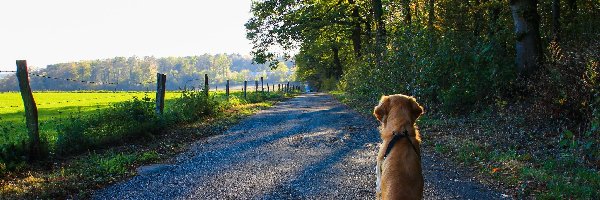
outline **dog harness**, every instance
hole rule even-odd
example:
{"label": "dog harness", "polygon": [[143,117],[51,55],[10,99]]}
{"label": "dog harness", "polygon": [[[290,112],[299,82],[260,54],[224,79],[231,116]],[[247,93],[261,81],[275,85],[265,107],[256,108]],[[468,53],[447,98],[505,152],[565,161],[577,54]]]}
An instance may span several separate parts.
{"label": "dog harness", "polygon": [[[408,132],[408,130],[403,130],[405,131],[400,134],[395,131],[391,132],[393,133],[393,137],[388,144],[385,151],[382,161],[376,165],[377,180],[376,185],[376,193],[381,196],[381,178],[383,169],[382,166],[384,162],[385,162],[388,155],[391,151],[397,141],[403,138],[407,138],[410,144],[415,152],[419,158],[419,162],[421,160],[421,156],[419,152],[409,137]],[[377,198],[380,199],[380,197]]]}
{"label": "dog harness", "polygon": [[410,144],[415,152],[418,156],[419,158],[421,157],[418,151],[410,139],[407,130],[406,130],[402,133],[404,134],[398,134],[398,132],[394,131],[392,140],[389,142],[384,155],[384,161],[385,159],[391,151],[394,145],[399,139],[403,138],[407,138]]}

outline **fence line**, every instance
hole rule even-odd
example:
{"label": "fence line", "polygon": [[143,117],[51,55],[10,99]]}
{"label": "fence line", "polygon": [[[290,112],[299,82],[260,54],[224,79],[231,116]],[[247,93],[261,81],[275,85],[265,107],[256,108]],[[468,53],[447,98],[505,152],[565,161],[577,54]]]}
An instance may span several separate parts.
{"label": "fence line", "polygon": [[[29,75],[54,80],[62,80],[90,84],[117,85],[120,83],[114,82],[89,81],[67,78],[62,78],[33,73],[28,72],[26,60],[16,60],[17,70],[15,72],[18,80],[21,96],[22,96],[26,119],[26,124],[28,131],[30,142],[29,147],[30,157],[28,158],[35,160],[40,156],[40,143],[39,132],[38,109],[35,100],[30,86]],[[165,101],[166,81],[167,76],[165,74],[157,73],[156,81],[148,82],[146,83],[157,83],[156,96],[156,113],[162,116]],[[288,82],[281,84],[277,84],[282,86],[279,92],[287,93],[300,90],[298,86]],[[260,77],[261,85],[260,93],[258,87],[259,87],[258,80],[255,80],[254,94],[265,94],[263,77]],[[208,74],[204,74],[204,89],[208,97],[209,94],[209,81]],[[229,100],[230,81],[228,80],[225,88],[226,92],[227,100]],[[247,81],[244,81],[243,92],[244,98],[247,98]],[[45,104],[56,103],[62,103],[80,101],[86,101],[84,100],[65,100],[67,101],[53,102],[49,102]],[[198,80],[201,78],[189,80],[185,83],[184,88],[187,89],[187,83],[194,80]],[[115,95],[111,95],[113,96],[101,98],[101,99],[118,97]],[[270,93],[269,87],[269,83],[267,83],[267,93]],[[14,71],[0,71],[4,73],[11,73]],[[145,83],[137,83],[141,85]],[[217,91],[217,87],[215,87],[215,91]],[[91,99],[99,99],[97,97]],[[273,93],[274,91],[274,83],[273,86]]]}

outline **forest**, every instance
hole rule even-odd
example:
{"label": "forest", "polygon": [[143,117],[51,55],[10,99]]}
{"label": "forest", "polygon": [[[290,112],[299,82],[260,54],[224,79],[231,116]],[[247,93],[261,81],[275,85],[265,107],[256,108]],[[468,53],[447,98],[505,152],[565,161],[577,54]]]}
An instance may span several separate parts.
{"label": "forest", "polygon": [[[168,90],[178,90],[203,84],[204,74],[208,74],[210,83],[223,83],[228,80],[237,85],[245,80],[249,81],[258,80],[262,76],[266,81],[275,82],[289,81],[293,79],[293,65],[291,61],[277,63],[278,69],[271,70],[268,65],[253,63],[250,57],[237,54],[205,54],[197,56],[177,57],[166,57],[158,58],[151,56],[139,57],[135,56],[93,60],[54,64],[32,71],[33,74],[60,78],[64,81],[50,80],[46,78],[31,76],[31,86],[33,90],[58,90],[62,91],[83,90],[155,90],[156,73],[162,73],[167,74],[167,81],[166,86]],[[6,75],[0,78],[0,91],[18,91],[16,76]],[[75,83],[63,79],[95,82],[96,83],[117,83],[115,84],[95,84]]]}
{"label": "forest", "polygon": [[[344,102],[370,115],[381,95],[400,93],[414,96],[425,106],[426,114],[421,124],[432,125],[447,124],[433,129],[444,132],[433,141],[437,149],[462,161],[483,171],[503,170],[503,175],[491,174],[525,196],[536,191],[546,198],[589,198],[597,195],[598,179],[597,171],[600,167],[600,31],[600,1],[594,0],[333,0],[327,1],[311,0],[265,0],[252,3],[253,17],[246,22],[247,38],[253,41],[255,62],[276,65],[278,57],[290,57],[296,60],[298,79],[306,81],[319,90],[340,94]],[[483,129],[483,131],[470,130],[466,127]],[[453,138],[445,140],[450,133]],[[580,169],[588,175],[579,174]]]}
{"label": "forest", "polygon": [[[454,114],[463,114],[492,105],[513,102],[527,103],[530,108],[549,117],[560,118],[570,122],[588,124],[599,117],[598,105],[600,40],[600,2],[592,0],[547,1],[523,0],[499,1],[476,0],[472,1],[434,0],[423,1],[405,0],[399,1],[361,0],[317,1],[267,0],[254,3],[252,9],[254,16],[246,24],[247,36],[254,44],[254,60],[259,63],[269,63],[275,68],[278,56],[289,57],[292,52],[299,50],[295,58],[298,78],[307,81],[320,90],[341,90],[347,92],[357,101],[372,105],[382,94],[403,93],[417,96],[434,109],[438,109]],[[286,50],[282,56],[273,50],[273,46]]]}

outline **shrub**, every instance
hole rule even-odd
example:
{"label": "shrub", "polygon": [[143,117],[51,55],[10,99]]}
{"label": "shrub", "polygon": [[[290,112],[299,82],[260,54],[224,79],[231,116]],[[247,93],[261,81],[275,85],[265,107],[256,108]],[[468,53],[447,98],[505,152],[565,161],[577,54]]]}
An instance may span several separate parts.
{"label": "shrub", "polygon": [[180,122],[178,121],[189,122],[198,120],[204,117],[213,114],[217,112],[219,107],[219,102],[215,101],[212,97],[206,95],[205,91],[184,91],[181,97],[175,100],[175,103],[171,106],[172,108],[168,111],[167,115],[170,115],[175,121]]}
{"label": "shrub", "polygon": [[147,97],[140,99],[134,97],[131,101],[116,103],[110,108],[88,116],[71,116],[68,121],[58,126],[59,135],[56,144],[56,152],[60,155],[66,155],[107,145],[110,143],[121,143],[133,138],[150,135],[161,131],[167,125],[155,114],[154,107],[154,103]]}
{"label": "shrub", "polygon": [[[0,124],[0,135],[2,135],[4,142],[0,147],[0,175],[4,174],[5,172],[14,170],[25,166],[27,159],[28,161],[27,155],[29,155],[29,141],[25,134],[21,137],[17,137],[12,140],[9,137],[10,134],[14,134],[14,127],[8,125],[4,125]],[[42,133],[40,136],[40,154],[38,159],[45,159],[49,154],[49,146],[47,138]]]}

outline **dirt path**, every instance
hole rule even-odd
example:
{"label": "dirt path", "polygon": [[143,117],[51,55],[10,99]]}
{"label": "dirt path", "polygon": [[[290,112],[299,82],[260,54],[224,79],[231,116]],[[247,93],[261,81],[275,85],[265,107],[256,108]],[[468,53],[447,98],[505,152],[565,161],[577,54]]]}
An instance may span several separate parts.
{"label": "dirt path", "polygon": [[[326,94],[305,94],[272,107],[246,119],[231,128],[222,135],[211,137],[194,144],[189,151],[179,156],[174,164],[146,167],[138,176],[96,192],[93,198],[100,199],[374,199],[375,177],[374,173],[375,157],[379,140],[376,122],[366,119]],[[427,154],[425,149],[423,157],[423,165],[426,183],[425,188],[425,199],[500,199],[502,195],[470,180],[467,176],[449,168],[447,164]]]}

